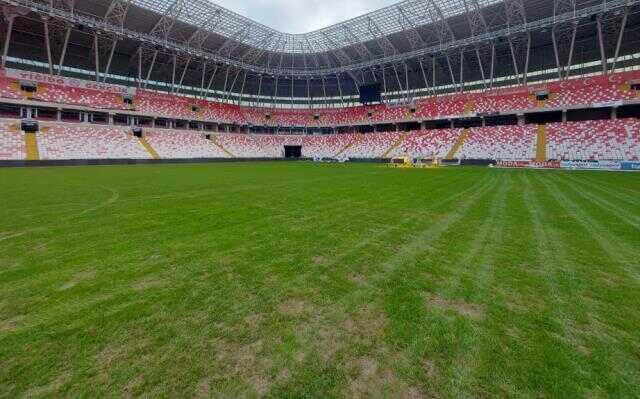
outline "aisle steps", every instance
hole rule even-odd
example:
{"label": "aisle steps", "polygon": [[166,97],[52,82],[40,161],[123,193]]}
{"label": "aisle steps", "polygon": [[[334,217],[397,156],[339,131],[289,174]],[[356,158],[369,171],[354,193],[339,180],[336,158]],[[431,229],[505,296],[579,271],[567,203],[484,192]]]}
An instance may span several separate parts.
{"label": "aisle steps", "polygon": [[381,158],[385,159],[388,158],[389,154],[403,144],[406,138],[406,134],[405,133],[401,133],[399,139],[395,142],[382,154]]}
{"label": "aisle steps", "polygon": [[546,153],[546,149],[547,145],[546,141],[547,129],[546,125],[538,125],[537,132],[536,162],[543,162],[547,160]]}
{"label": "aisle steps", "polygon": [[337,158],[344,153],[350,148],[361,141],[362,140],[362,136],[358,134],[354,135],[353,139],[348,142],[337,154],[335,154],[333,158]]}
{"label": "aisle steps", "polygon": [[140,144],[144,147],[151,157],[153,159],[157,159],[155,160],[161,159],[159,155],[156,151],[144,137],[138,137]]}
{"label": "aisle steps", "polygon": [[465,142],[469,134],[469,130],[468,128],[463,130],[463,132],[457,140],[453,147],[450,150],[446,156],[445,159],[452,160],[450,159],[455,159],[456,154]]}
{"label": "aisle steps", "polygon": [[218,148],[226,154],[231,158],[236,158],[236,156],[228,150],[221,144],[218,142],[214,136],[211,137],[211,142]]}
{"label": "aisle steps", "polygon": [[24,138],[25,142],[26,154],[26,159],[30,161],[36,160],[40,159],[38,146],[36,133],[25,133]]}

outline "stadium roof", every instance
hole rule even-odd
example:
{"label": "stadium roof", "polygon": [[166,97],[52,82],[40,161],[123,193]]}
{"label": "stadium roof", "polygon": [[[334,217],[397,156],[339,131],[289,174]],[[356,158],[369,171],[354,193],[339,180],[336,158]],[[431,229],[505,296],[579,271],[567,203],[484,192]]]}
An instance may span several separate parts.
{"label": "stadium roof", "polygon": [[192,26],[202,28],[225,37],[235,38],[243,43],[263,50],[313,54],[375,40],[381,36],[388,36],[415,27],[419,27],[431,24],[440,20],[466,14],[470,10],[481,10],[495,4],[501,3],[501,0],[406,0],[337,24],[305,34],[293,34],[279,31],[231,11],[208,0],[194,0],[186,2],[171,0],[133,0],[133,4],[150,10],[160,15],[175,13],[177,19]]}
{"label": "stadium roof", "polygon": [[564,74],[573,65],[592,65],[602,59],[613,59],[638,52],[640,48],[640,0],[406,0],[331,26],[303,34],[285,33],[205,0],[0,0],[2,4],[23,9],[15,29],[20,46],[10,46],[13,57],[47,62],[42,21],[55,20],[50,25],[53,64],[59,57],[60,48],[53,48],[65,39],[59,28],[72,30],[66,64],[82,70],[93,70],[106,81],[109,75],[126,76],[145,86],[150,82],[165,82],[173,89],[182,85],[226,93],[247,93],[264,97],[317,98],[356,95],[360,84],[375,82],[382,83],[385,92],[408,92],[440,87],[444,90],[462,90],[466,82],[491,81],[508,78],[515,83],[526,82],[528,72],[550,70],[558,66]]}
{"label": "stadium roof", "polygon": [[282,32],[238,14],[207,0],[94,0],[76,1],[73,13],[66,14],[61,4],[72,0],[1,0],[2,3],[26,6],[40,13],[49,13],[56,18],[71,21],[109,33],[114,33],[143,42],[150,46],[165,46],[171,51],[183,50],[219,62],[265,74],[292,76],[335,74],[446,52],[452,49],[477,45],[503,37],[587,18],[593,14],[640,3],[633,0],[407,0],[319,30],[304,34],[293,34]]}

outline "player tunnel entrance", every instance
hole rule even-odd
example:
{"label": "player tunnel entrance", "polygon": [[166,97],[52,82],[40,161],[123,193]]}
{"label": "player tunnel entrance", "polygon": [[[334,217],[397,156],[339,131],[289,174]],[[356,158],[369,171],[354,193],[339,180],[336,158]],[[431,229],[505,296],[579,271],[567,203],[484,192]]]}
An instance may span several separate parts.
{"label": "player tunnel entrance", "polygon": [[302,156],[302,146],[286,146],[284,147],[285,151],[285,158],[294,159],[301,158]]}

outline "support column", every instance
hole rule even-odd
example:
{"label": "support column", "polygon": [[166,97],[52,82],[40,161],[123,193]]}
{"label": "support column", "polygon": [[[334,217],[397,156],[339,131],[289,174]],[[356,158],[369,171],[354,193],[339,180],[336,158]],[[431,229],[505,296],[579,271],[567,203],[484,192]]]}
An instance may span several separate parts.
{"label": "support column", "polygon": [[175,93],[179,93],[181,88],[182,88],[183,82],[187,72],[189,66],[191,61],[191,59],[190,57],[187,61],[183,71],[179,82],[178,85],[175,90]]}
{"label": "support column", "polygon": [[99,69],[100,64],[99,57],[99,42],[98,33],[94,34],[94,38],[95,64],[95,72],[96,76],[95,79],[98,83],[100,74]]}
{"label": "support column", "polygon": [[602,17],[598,14],[597,21],[597,30],[600,52],[601,56],[602,70],[603,75],[607,75],[607,63],[606,54],[604,46],[603,34],[602,29]]}
{"label": "support column", "polygon": [[140,89],[142,86],[142,52],[141,50],[138,54],[138,88]]}
{"label": "support column", "polygon": [[109,56],[105,70],[104,75],[103,82],[106,82],[109,74],[113,58],[117,44],[118,39],[114,36],[112,46],[110,50]]}
{"label": "support column", "polygon": [[70,36],[71,32],[71,27],[68,27],[65,34],[65,37],[62,50],[58,64],[58,70],[56,74],[61,75],[65,59],[69,41]]}
{"label": "support column", "polygon": [[615,50],[614,57],[611,69],[611,73],[615,73],[615,70],[618,59],[623,38],[626,27],[628,16],[629,11],[628,7],[627,7],[623,16],[623,21],[622,19],[620,30],[617,41]]}
{"label": "support column", "polygon": [[[149,69],[147,73],[144,85],[145,90],[147,88],[151,77],[151,75],[155,66],[156,60],[157,60],[158,50],[155,50],[153,55]],[[143,52],[142,47],[140,50],[141,54]],[[139,55],[142,56],[142,55],[143,54]]]}
{"label": "support column", "polygon": [[45,46],[47,55],[48,67],[50,76],[51,75],[53,75],[53,64],[51,48],[50,37],[49,30],[48,17],[43,17],[44,30],[45,40]]}
{"label": "support column", "polygon": [[96,32],[93,36],[93,48],[95,52],[96,75],[96,82],[100,81],[100,50],[98,40],[98,35]]}
{"label": "support column", "polygon": [[8,22],[7,33],[4,45],[4,47],[1,66],[4,68],[6,64],[6,59],[7,59],[10,42],[11,41],[14,22],[16,15],[14,14],[12,15],[8,15],[4,17],[8,20]]}
{"label": "support column", "polygon": [[170,92],[173,93],[175,92],[176,75],[177,59],[177,55],[174,54],[173,57],[172,77],[171,90]]}

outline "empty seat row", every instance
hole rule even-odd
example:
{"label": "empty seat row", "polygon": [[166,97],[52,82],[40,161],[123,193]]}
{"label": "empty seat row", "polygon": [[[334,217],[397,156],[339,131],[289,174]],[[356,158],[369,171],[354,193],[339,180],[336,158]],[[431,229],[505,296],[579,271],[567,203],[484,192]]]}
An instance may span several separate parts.
{"label": "empty seat row", "polygon": [[524,126],[505,126],[474,128],[470,129],[464,142],[457,153],[457,158],[464,159],[485,159],[508,160],[527,160],[535,158],[536,153],[537,135],[537,129],[535,125],[528,125]]}
{"label": "empty seat row", "polygon": [[[213,133],[208,140],[203,132],[156,129],[145,129],[145,139],[161,158],[218,158],[234,156],[244,158],[284,158],[284,146],[302,146],[302,156],[310,158],[332,158],[338,156],[352,158],[372,158],[408,156],[418,158],[446,158],[455,147],[455,158],[465,159],[529,160],[535,158],[538,148],[539,133],[537,125],[509,126],[450,129],[358,134],[306,135],[265,135]],[[636,119],[620,119],[547,124],[544,142],[547,158],[551,160],[640,160],[640,121]],[[45,123],[36,135],[40,159],[105,159],[124,158],[145,159],[151,157],[143,143],[124,127],[90,125],[85,124]],[[0,160],[25,159],[25,135],[20,129],[20,120],[0,120]]]}
{"label": "empty seat row", "polygon": [[[36,92],[28,93],[20,91],[20,81],[4,76],[0,77],[0,97],[11,99],[30,99],[45,102],[85,106],[100,109],[133,110],[149,115],[166,118],[208,120],[214,122],[244,125],[248,124],[274,126],[337,126],[372,122],[377,123],[419,119],[434,119],[461,116],[476,113],[490,113],[541,108],[554,108],[576,106],[586,107],[596,104],[636,99],[639,93],[627,83],[640,78],[640,71],[602,76],[593,76],[524,87],[488,90],[482,93],[453,94],[416,100],[413,105],[393,107],[382,104],[370,106],[353,106],[331,109],[276,109],[248,107],[187,97],[182,95],[138,89],[132,104],[126,104],[122,95],[93,89],[45,83],[38,84]],[[535,95],[540,92],[548,94],[548,99],[538,102]]]}
{"label": "empty seat row", "polygon": [[145,139],[158,154],[162,159],[178,159],[201,158],[226,158],[230,156],[213,143],[215,142],[206,139],[202,133],[164,130],[157,130],[155,131],[147,131],[145,134]]}
{"label": "empty seat row", "polygon": [[37,135],[38,148],[41,159],[46,160],[75,159],[147,159],[151,157],[142,145],[139,140],[122,128],[112,127],[101,127],[89,125],[78,125],[55,124],[48,127],[43,127]]}
{"label": "empty seat row", "polygon": [[26,156],[25,140],[23,132],[19,130],[19,121],[0,121],[0,160],[24,160]]}
{"label": "empty seat row", "polygon": [[640,121],[633,119],[623,119],[615,121],[592,121],[549,124],[546,143],[547,158],[557,160],[632,160],[636,161],[640,159]]}

